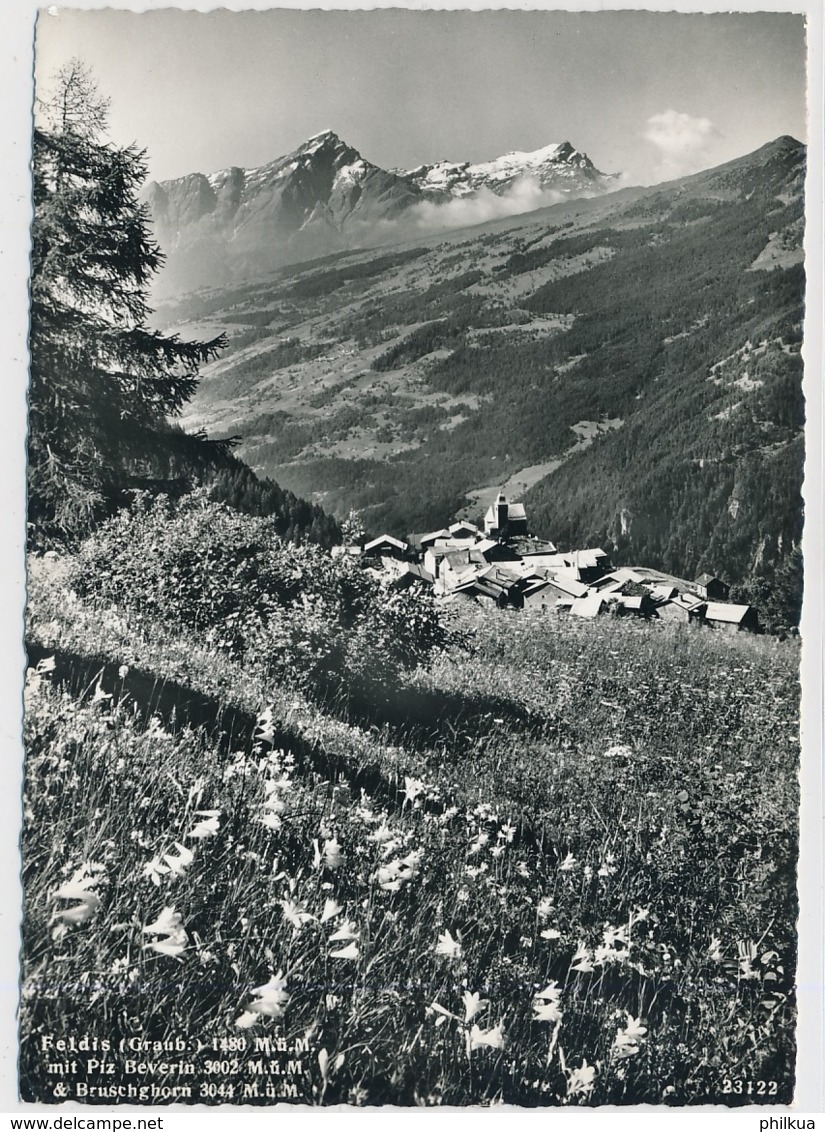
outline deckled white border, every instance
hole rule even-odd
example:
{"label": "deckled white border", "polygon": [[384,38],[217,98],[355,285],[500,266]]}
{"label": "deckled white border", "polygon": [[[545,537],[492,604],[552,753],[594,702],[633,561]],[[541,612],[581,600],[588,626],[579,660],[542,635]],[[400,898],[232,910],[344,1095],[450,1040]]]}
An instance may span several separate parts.
{"label": "deckled white border", "polygon": [[[805,488],[806,523],[804,541],[806,584],[803,618],[803,764],[799,884],[802,909],[799,940],[799,1057],[795,1115],[825,1112],[823,953],[825,949],[825,918],[823,914],[823,626],[823,401],[823,148],[825,96],[823,92],[823,0],[740,0],[733,4],[718,0],[624,3],[620,0],[572,0],[566,3],[487,3],[482,0],[446,0],[440,3],[382,0],[366,3],[246,0],[220,4],[147,0],[142,3],[79,0],[64,6],[93,9],[110,7],[146,11],[171,7],[202,12],[221,7],[237,11],[275,7],[337,9],[382,8],[486,10],[492,8],[574,11],[633,10],[688,12],[793,12],[807,15],[809,140],[806,237],[807,307],[804,348],[808,421]],[[57,1115],[59,1110],[19,1104],[16,1097],[18,965],[20,899],[18,842],[19,832],[21,686],[24,663],[22,640],[24,592],[24,462],[28,256],[30,116],[34,23],[38,0],[0,0],[0,101],[3,123],[0,133],[0,321],[3,363],[0,379],[0,773],[0,1113]],[[643,1108],[595,1111],[611,1123],[627,1127],[645,1112],[675,1119],[686,1111]],[[509,1118],[588,1121],[587,1113],[552,1110],[510,1112]],[[145,1108],[70,1105],[62,1110],[93,1115],[151,1113]],[[758,1116],[780,1115],[779,1110],[732,1110],[730,1118],[749,1116],[750,1127],[758,1128]],[[255,1114],[273,1119],[308,1119],[309,1113],[279,1110]],[[168,1111],[204,1119],[202,1106],[172,1106]],[[341,1110],[325,1110],[321,1118],[342,1120]],[[382,1117],[399,1120],[405,1114],[394,1109]],[[352,1114],[352,1119],[370,1119],[370,1113]],[[235,1120],[250,1111],[234,1109]],[[479,1116],[464,1109],[463,1118]],[[370,1112],[381,1120],[381,1109]]]}

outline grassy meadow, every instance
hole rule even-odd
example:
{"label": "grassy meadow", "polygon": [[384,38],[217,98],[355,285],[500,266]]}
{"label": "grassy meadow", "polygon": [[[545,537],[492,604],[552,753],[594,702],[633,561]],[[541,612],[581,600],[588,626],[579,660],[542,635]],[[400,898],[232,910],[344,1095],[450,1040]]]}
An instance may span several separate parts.
{"label": "grassy meadow", "polygon": [[438,608],[425,596],[392,595],[356,567],[317,548],[290,548],[266,526],[202,500],[120,515],[72,557],[31,559],[29,585],[23,864],[25,899],[20,1076],[24,1099],[272,1104],[524,1105],[789,1103],[794,1079],[799,643],[604,617],[593,623],[491,610]]}

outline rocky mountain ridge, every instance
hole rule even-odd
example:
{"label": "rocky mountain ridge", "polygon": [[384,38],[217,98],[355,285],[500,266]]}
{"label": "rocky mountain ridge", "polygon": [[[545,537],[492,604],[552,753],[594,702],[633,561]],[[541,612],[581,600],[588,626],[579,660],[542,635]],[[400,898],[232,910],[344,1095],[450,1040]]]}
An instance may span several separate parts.
{"label": "rocky mountain ridge", "polygon": [[170,259],[164,282],[176,287],[224,281],[331,252],[393,241],[435,227],[456,227],[464,217],[440,211],[439,206],[489,195],[503,199],[525,181],[529,184],[530,196],[513,200],[503,208],[513,213],[575,197],[599,195],[617,186],[617,175],[602,174],[587,157],[566,141],[531,152],[514,151],[493,160],[475,164],[444,161],[410,170],[385,170],[370,162],[329,129],[306,141],[294,151],[255,169],[232,167],[211,174],[193,173],[177,179],[147,184],[143,196],[151,212],[156,237]]}

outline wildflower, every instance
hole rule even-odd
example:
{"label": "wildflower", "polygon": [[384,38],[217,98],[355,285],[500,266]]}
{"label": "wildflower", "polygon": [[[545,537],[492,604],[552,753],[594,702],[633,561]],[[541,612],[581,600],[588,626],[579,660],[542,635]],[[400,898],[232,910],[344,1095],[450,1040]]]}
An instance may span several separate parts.
{"label": "wildflower", "polygon": [[604,753],[604,758],[631,758],[633,753],[629,746],[620,744],[609,747]]}
{"label": "wildflower", "polygon": [[60,919],[66,924],[85,924],[87,920],[91,920],[97,910],[101,905],[101,899],[96,892],[90,892],[82,884],[62,884],[54,895],[62,900],[79,900],[80,902],[73,907],[64,909],[52,918]]}
{"label": "wildflower", "polygon": [[405,793],[404,806],[408,802],[413,803],[418,796],[426,791],[427,787],[423,780],[417,779],[409,776],[405,776]]}
{"label": "wildflower", "polygon": [[489,1001],[480,999],[479,992],[474,992],[464,991],[463,998],[465,1009],[465,1023],[469,1023],[477,1014],[481,1012],[489,1006]]}
{"label": "wildflower", "polygon": [[554,980],[533,996],[534,1021],[544,1021],[554,1023],[560,1022],[562,1015],[560,1004],[563,991]]}
{"label": "wildflower", "polygon": [[379,843],[388,841],[393,837],[393,833],[385,821],[381,826],[372,833],[367,836],[367,840]]}
{"label": "wildflower", "polygon": [[570,969],[586,973],[594,970],[592,953],[588,950],[582,941],[574,954]]}
{"label": "wildflower", "polygon": [[272,707],[267,707],[257,718],[254,736],[254,740],[257,744],[264,743],[274,743],[274,724]]}
{"label": "wildflower", "polygon": [[490,850],[491,856],[496,859],[504,854],[505,850],[505,845],[496,845]]}
{"label": "wildflower", "polygon": [[107,701],[112,699],[112,694],[106,693],[103,691],[102,684],[102,677],[97,683],[94,694],[90,703],[94,704]]}
{"label": "wildflower", "polygon": [[118,675],[121,680],[125,679],[128,675],[130,670],[128,665],[122,663],[118,670]]}
{"label": "wildflower", "polygon": [[91,890],[104,880],[104,866],[94,863],[85,863],[76,870],[71,879],[56,890],[54,896],[60,899],[80,901],[78,903],[57,913],[53,918],[61,920],[65,924],[79,925],[89,921],[99,909],[101,902],[100,896]]}
{"label": "wildflower", "polygon": [[164,859],[168,864],[170,872],[175,876],[181,876],[192,863],[194,859],[194,853],[178,842],[175,842],[175,847],[178,851],[178,857],[171,854],[163,854]]}
{"label": "wildflower", "polygon": [[354,922],[347,920],[338,929],[338,930],[329,937],[329,942],[338,941],[344,941],[358,939],[359,933]]}
{"label": "wildflower", "polygon": [[414,850],[405,856],[380,867],[375,875],[381,888],[388,891],[398,891],[402,884],[410,881],[417,876],[424,855],[423,850]]}
{"label": "wildflower", "polygon": [[244,1029],[249,1028],[257,1022],[263,1016],[278,1019],[282,1017],[291,997],[286,990],[286,981],[283,976],[283,972],[279,970],[277,974],[272,976],[267,983],[250,991],[256,998],[235,1022],[236,1027]]}
{"label": "wildflower", "polygon": [[520,877],[524,879],[530,879],[530,871],[525,861],[519,861],[517,867],[517,871]]}
{"label": "wildflower", "polygon": [[554,908],[554,904],[552,898],[548,897],[542,897],[537,907],[537,913],[540,918],[548,918],[551,914]]}
{"label": "wildflower", "polygon": [[562,1014],[560,1007],[556,1001],[545,1001],[536,996],[533,1001],[533,1005],[534,1021],[555,1023],[561,1020]]}
{"label": "wildflower", "polygon": [[435,1001],[426,1007],[425,1014],[437,1014],[436,1025],[442,1025],[445,1018],[460,1021],[457,1016]]}
{"label": "wildflower", "polygon": [[577,866],[578,862],[573,855],[572,852],[569,852],[559,866],[560,871],[571,871]]}
{"label": "wildflower", "polygon": [[338,868],[344,863],[344,858],[341,852],[341,847],[336,838],[333,838],[325,842],[323,853],[323,858],[325,866],[333,871]]}
{"label": "wildflower", "polygon": [[632,1057],[640,1051],[640,1044],[647,1032],[647,1027],[641,1025],[641,1018],[635,1020],[628,1012],[627,1017],[627,1024],[624,1030],[618,1030],[611,1049],[611,1057],[618,1060]]}
{"label": "wildflower", "polygon": [[508,822],[508,823],[502,826],[498,836],[504,836],[508,844],[512,842],[515,834],[517,831],[517,827]]}
{"label": "wildflower", "polygon": [[356,942],[353,940],[345,948],[335,951],[329,953],[329,957],[348,960],[354,960],[358,958],[360,953]]}
{"label": "wildflower", "polygon": [[583,1059],[580,1069],[565,1070],[567,1078],[567,1099],[581,1095],[586,1096],[591,1093],[595,1085],[596,1069],[590,1065]]}
{"label": "wildflower", "polygon": [[450,959],[457,959],[461,957],[462,949],[460,942],[453,938],[449,930],[440,934],[435,949],[436,955],[442,955]]}
{"label": "wildflower", "polygon": [[302,903],[289,900],[281,900],[280,903],[283,909],[284,919],[291,923],[295,930],[299,931],[305,923],[316,918],[314,915],[308,912]]}
{"label": "wildflower", "polygon": [[196,811],[196,816],[201,817],[204,819],[195,825],[186,836],[187,838],[204,839],[216,835],[219,831],[219,819],[221,812],[220,810],[206,810],[202,811]]}
{"label": "wildflower", "polygon": [[499,1022],[497,1026],[483,1032],[476,1024],[472,1026],[468,1039],[469,1050],[471,1050],[485,1046],[490,1048],[503,1049],[505,1044],[505,1038],[503,1030],[503,1022]]}
{"label": "wildflower", "polygon": [[721,944],[721,940],[717,937],[712,937],[708,951],[708,956],[713,962],[718,963],[722,961],[723,955]]}
{"label": "wildflower", "polygon": [[341,905],[335,900],[331,898],[327,898],[324,903],[324,907],[321,914],[320,922],[324,923],[338,915],[343,909]]}
{"label": "wildflower", "polygon": [[143,875],[152,881],[156,886],[160,886],[163,876],[168,875],[171,871],[169,867],[163,864],[159,855],[157,855],[145,865],[143,871]]}
{"label": "wildflower", "polygon": [[144,947],[172,957],[179,958],[182,952],[186,949],[188,942],[188,935],[183,927],[181,915],[172,907],[167,906],[163,909],[155,922],[143,928],[143,933],[165,937],[144,945]]}
{"label": "wildflower", "polygon": [[559,930],[550,928],[544,930],[540,933],[541,937],[548,940],[555,940],[560,938],[561,934]]}

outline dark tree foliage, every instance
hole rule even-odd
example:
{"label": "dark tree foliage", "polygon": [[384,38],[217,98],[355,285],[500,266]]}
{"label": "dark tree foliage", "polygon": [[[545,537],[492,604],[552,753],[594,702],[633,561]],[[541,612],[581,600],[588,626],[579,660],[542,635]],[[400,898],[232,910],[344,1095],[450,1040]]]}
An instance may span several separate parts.
{"label": "dark tree foliage", "polygon": [[327,548],[342,542],[342,531],[337,521],[320,507],[301,498],[268,479],[257,477],[247,465],[230,456],[208,481],[209,495],[212,500],[223,503],[243,514],[274,519],[274,528],[281,537],[290,542],[313,542]]}
{"label": "dark tree foliage", "polygon": [[146,176],[144,153],[133,146],[119,148],[101,140],[107,109],[86,69],[75,60],[58,74],[54,98],[44,106],[33,140],[34,214],[32,240],[30,347],[31,369],[28,452],[30,534],[35,546],[76,539],[119,503],[128,487],[191,476],[227,454],[231,444],[184,433],[168,424],[196,390],[198,369],[226,343],[224,337],[190,342],[149,329],[147,290],[164,257],[150,235],[147,209],[138,203],[137,193]]}

